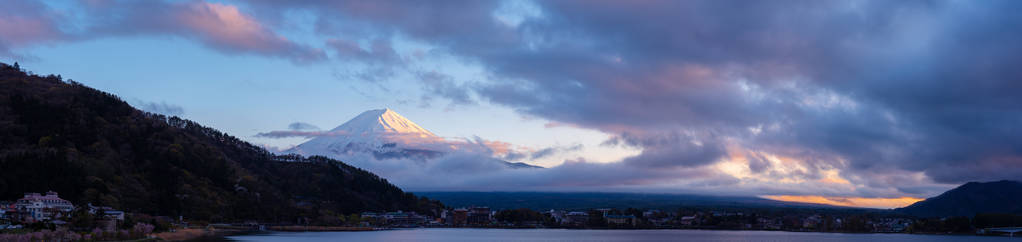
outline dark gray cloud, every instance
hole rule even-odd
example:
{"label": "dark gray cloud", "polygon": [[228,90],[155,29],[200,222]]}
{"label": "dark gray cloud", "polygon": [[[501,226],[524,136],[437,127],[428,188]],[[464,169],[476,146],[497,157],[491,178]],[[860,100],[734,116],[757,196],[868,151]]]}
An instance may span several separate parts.
{"label": "dark gray cloud", "polygon": [[276,138],[274,139],[299,137],[306,138],[325,137],[342,136],[346,136],[351,134],[341,131],[324,131],[314,130],[310,131],[302,130],[278,130],[276,131],[272,131],[259,133],[255,135],[255,137],[266,138]]}
{"label": "dark gray cloud", "polygon": [[548,147],[531,152],[529,158],[534,160],[543,158],[560,153],[578,151],[585,147],[581,144],[575,144],[577,145],[562,147],[560,146]]}
{"label": "dark gray cloud", "polygon": [[297,131],[308,130],[319,130],[321,129],[317,126],[312,124],[301,122],[295,122],[288,125],[288,129]]}
{"label": "dark gray cloud", "polygon": [[[470,105],[475,104],[475,100],[471,97],[469,87],[455,82],[451,76],[432,71],[415,73],[422,84],[424,91],[431,96],[439,96],[451,101],[451,105]],[[425,96],[424,101],[430,98],[426,97]]]}
{"label": "dark gray cloud", "polygon": [[400,65],[403,61],[393,48],[391,42],[387,39],[378,38],[373,40],[369,43],[368,48],[362,47],[359,43],[349,40],[332,38],[326,41],[327,46],[333,48],[339,58],[343,60],[348,59],[354,60],[375,65],[384,65],[388,66]]}
{"label": "dark gray cloud", "polygon": [[326,41],[326,45],[334,51],[337,59],[348,63],[359,63],[365,66],[361,69],[349,70],[349,74],[340,76],[344,79],[351,79],[360,80],[380,85],[381,83],[390,79],[407,69],[406,63],[398,53],[394,49],[390,40],[383,38],[377,38],[369,41],[367,48],[356,42],[351,40],[335,38],[331,38]]}

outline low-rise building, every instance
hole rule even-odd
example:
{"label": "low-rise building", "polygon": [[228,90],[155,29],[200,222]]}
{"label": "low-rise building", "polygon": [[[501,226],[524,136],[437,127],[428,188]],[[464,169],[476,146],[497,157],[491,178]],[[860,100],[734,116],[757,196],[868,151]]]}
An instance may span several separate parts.
{"label": "low-rise building", "polygon": [[21,220],[24,222],[30,222],[45,221],[68,217],[74,208],[73,204],[66,200],[60,198],[56,192],[50,191],[44,195],[37,193],[26,193],[23,198],[19,199],[15,204],[18,212],[23,214]]}
{"label": "low-rise building", "polygon": [[398,211],[396,212],[390,212],[386,213],[381,216],[385,219],[388,224],[402,226],[412,226],[419,225],[423,224],[427,222],[427,218],[419,215],[413,212],[408,212]]}
{"label": "low-rise building", "polygon": [[607,223],[609,224],[620,225],[628,225],[635,226],[636,224],[636,217],[632,215],[606,215],[605,218],[607,219]]}
{"label": "low-rise building", "polygon": [[125,214],[123,211],[115,210],[111,207],[107,206],[95,206],[89,202],[86,206],[88,211],[91,215],[95,215],[101,218],[114,220],[119,221],[123,221],[125,218]]}

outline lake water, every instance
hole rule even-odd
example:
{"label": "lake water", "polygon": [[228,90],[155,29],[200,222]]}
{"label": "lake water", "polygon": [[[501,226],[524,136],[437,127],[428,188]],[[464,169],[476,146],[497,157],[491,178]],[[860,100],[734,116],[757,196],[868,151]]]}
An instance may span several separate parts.
{"label": "lake water", "polygon": [[292,241],[353,241],[376,242],[388,241],[461,242],[493,241],[500,242],[563,242],[586,241],[611,242],[667,241],[743,242],[771,242],[775,241],[818,242],[842,242],[915,241],[1015,241],[1022,242],[1022,238],[976,236],[920,235],[902,234],[855,234],[761,231],[722,231],[700,230],[573,230],[551,229],[408,229],[362,232],[288,232],[235,236],[230,236],[225,239],[236,241],[264,241],[269,242]]}

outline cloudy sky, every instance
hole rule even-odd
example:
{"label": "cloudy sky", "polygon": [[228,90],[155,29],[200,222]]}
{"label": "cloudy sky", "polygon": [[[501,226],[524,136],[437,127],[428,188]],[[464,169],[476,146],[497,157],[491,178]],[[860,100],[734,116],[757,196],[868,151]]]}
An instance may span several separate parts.
{"label": "cloudy sky", "polygon": [[36,73],[54,73],[118,95],[141,109],[189,118],[272,149],[291,147],[305,139],[255,136],[273,130],[331,128],[366,110],[389,107],[438,135],[505,144],[540,155],[525,161],[548,167],[547,171],[531,174],[497,174],[467,180],[499,189],[513,186],[541,190],[605,190],[732,194],[888,208],[941,192],[964,182],[1022,178],[1022,61],[1022,1],[637,1],[318,1],[314,0],[162,1],[69,0],[65,1],[7,0],[0,8],[0,61],[15,62]]}

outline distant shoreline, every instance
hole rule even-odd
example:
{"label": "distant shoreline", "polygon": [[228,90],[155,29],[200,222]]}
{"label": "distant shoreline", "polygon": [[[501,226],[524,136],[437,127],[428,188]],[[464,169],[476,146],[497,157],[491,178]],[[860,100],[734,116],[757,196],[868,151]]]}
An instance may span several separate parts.
{"label": "distant shoreline", "polygon": [[766,230],[738,230],[716,229],[691,229],[669,228],[652,229],[648,228],[644,229],[589,229],[567,228],[498,228],[492,227],[488,228],[484,227],[427,227],[405,228],[373,228],[363,227],[360,229],[350,229],[351,227],[313,226],[272,226],[278,228],[283,227],[288,230],[269,230],[257,232],[253,231],[238,231],[234,233],[224,233],[212,236],[201,236],[186,240],[205,241],[210,241],[201,238],[225,238],[231,236],[243,235],[251,233],[265,233],[269,234],[276,233],[333,232],[357,232],[376,231],[399,230],[409,229],[412,230],[515,230],[551,230],[602,231],[611,231],[615,230],[622,231],[632,230],[687,231],[710,231],[733,232],[773,232],[823,234],[886,234],[890,235],[897,234],[928,236],[967,236],[990,237],[1002,237],[995,235],[990,235],[963,233],[954,233],[950,234],[942,233],[890,233],[868,232],[831,232],[809,231]]}
{"label": "distant shoreline", "polygon": [[387,230],[390,228],[366,227],[358,227],[336,226],[270,226],[266,228],[270,231],[295,232],[357,232],[372,231]]}
{"label": "distant shoreline", "polygon": [[[576,230],[581,231],[590,230],[594,231],[605,230],[663,230],[694,231],[742,231],[806,233],[849,234],[897,234],[920,235],[950,235],[973,236],[997,236],[971,233],[916,233],[894,232],[860,232],[838,231],[808,231],[786,230],[754,230],[732,229],[688,228],[533,228],[511,227],[413,227],[409,228],[393,227],[357,227],[335,226],[268,226],[266,230],[262,231],[227,229],[223,229],[212,231],[207,231],[204,229],[184,229],[173,232],[165,232],[159,234],[175,234],[170,237],[157,234],[156,237],[166,240],[176,241],[183,240],[192,240],[207,237],[225,237],[250,233],[300,232],[364,232],[394,230],[413,229],[448,229],[461,230],[459,229],[494,230]],[[201,232],[194,232],[197,230],[201,230]]]}

